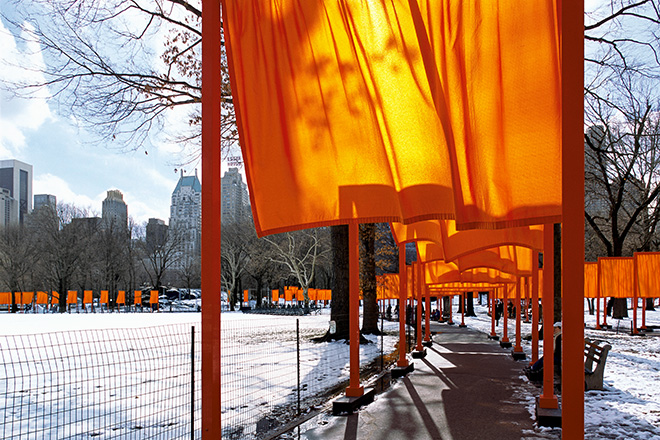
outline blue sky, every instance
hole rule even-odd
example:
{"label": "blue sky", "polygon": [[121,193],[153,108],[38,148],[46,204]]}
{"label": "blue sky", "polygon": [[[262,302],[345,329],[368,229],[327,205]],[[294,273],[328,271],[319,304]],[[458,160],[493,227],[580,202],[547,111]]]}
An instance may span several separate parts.
{"label": "blue sky", "polygon": [[[74,119],[62,117],[57,110],[57,102],[51,98],[50,90],[40,90],[34,99],[17,98],[10,91],[0,89],[0,159],[17,159],[33,165],[33,194],[47,193],[55,195],[59,201],[70,203],[100,214],[102,201],[108,189],[119,189],[124,195],[130,216],[139,223],[146,222],[151,216],[168,221],[171,195],[178,180],[181,167],[180,147],[169,142],[165,138],[152,140],[152,145],[145,150],[122,152],[114,146],[92,142],[92,135],[79,128]],[[44,62],[38,47],[27,46],[15,38],[4,23],[0,20],[0,79],[16,76],[23,78],[40,79],[38,69]],[[197,162],[183,167],[187,174],[193,174],[197,166],[201,179],[201,164]],[[181,115],[171,114],[171,119],[186,120]]]}

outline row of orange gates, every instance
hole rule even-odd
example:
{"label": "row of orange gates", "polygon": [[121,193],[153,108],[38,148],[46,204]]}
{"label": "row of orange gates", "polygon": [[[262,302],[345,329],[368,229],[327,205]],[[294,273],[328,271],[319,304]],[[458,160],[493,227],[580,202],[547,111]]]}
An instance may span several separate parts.
{"label": "row of orange gates", "polygon": [[[41,291],[31,292],[13,292],[13,299],[12,292],[0,292],[0,305],[18,305],[21,309],[26,310],[27,306],[38,305],[59,305],[60,295],[57,291]],[[109,290],[101,290],[98,302],[94,302],[93,290],[84,290],[82,297],[82,306],[90,305],[93,308],[95,304],[98,306],[109,305]],[[69,307],[73,306],[77,307],[79,303],[78,290],[68,290],[66,296],[66,303]],[[113,303],[119,306],[132,305],[127,300],[126,291],[119,290]],[[143,292],[139,290],[134,290],[132,306],[142,306],[142,302]],[[157,289],[149,291],[149,305],[157,307],[159,302]]]}

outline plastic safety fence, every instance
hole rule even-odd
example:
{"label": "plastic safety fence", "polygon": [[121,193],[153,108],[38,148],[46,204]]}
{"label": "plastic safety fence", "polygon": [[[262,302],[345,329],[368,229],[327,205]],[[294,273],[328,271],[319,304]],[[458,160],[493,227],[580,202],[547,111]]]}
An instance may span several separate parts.
{"label": "plastic safety fence", "polygon": [[190,325],[170,325],[148,328],[89,330],[15,336],[0,336],[0,438],[21,440],[36,439],[128,438],[155,439],[191,438],[191,430],[201,438],[201,380],[192,381],[193,377],[201,378],[201,370],[199,326],[195,326],[196,334]]}

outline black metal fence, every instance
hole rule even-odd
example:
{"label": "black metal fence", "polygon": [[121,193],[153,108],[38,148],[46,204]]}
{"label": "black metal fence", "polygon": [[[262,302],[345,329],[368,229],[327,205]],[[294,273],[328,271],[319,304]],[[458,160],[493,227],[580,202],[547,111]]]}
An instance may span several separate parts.
{"label": "black metal fence", "polygon": [[[201,437],[201,351],[200,325],[178,324],[145,328],[89,330],[0,337],[1,358],[0,375],[0,439],[70,439],[93,438],[187,439]],[[223,439],[258,439],[265,438],[316,407],[325,404],[332,395],[342,391],[348,380],[349,346],[341,342],[312,342],[327,331],[327,320],[286,318],[267,318],[267,324],[256,319],[223,321],[221,348]],[[382,356],[393,352],[395,336],[391,335],[361,347],[361,363],[364,374],[374,374],[387,365]]]}

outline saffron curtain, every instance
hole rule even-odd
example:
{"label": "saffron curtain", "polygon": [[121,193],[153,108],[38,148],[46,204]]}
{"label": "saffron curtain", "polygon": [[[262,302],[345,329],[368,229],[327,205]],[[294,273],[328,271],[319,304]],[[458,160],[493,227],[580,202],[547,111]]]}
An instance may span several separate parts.
{"label": "saffron curtain", "polygon": [[394,221],[409,223],[422,220],[456,218],[458,228],[500,228],[560,221],[561,201],[558,27],[555,2],[550,0],[523,2],[466,0],[361,2],[355,1],[223,0],[225,36],[242,147],[256,228],[259,235],[311,227],[359,221]]}

